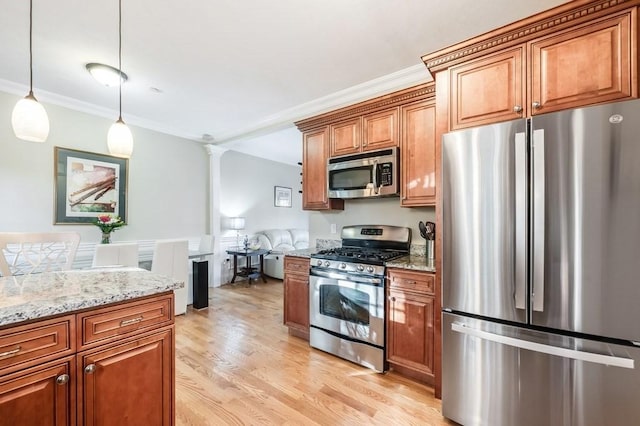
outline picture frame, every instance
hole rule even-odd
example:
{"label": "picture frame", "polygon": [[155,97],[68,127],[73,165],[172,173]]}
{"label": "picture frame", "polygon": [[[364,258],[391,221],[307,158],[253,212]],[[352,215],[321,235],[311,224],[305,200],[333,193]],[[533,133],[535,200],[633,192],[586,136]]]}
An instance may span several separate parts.
{"label": "picture frame", "polygon": [[292,208],[292,189],[288,187],[274,186],[274,203],[275,207],[285,207]]}
{"label": "picture frame", "polygon": [[60,147],[54,147],[54,178],[55,182],[54,199],[54,224],[93,224],[98,216],[106,213],[118,216],[126,223],[127,219],[127,199],[128,159],[102,154]]}

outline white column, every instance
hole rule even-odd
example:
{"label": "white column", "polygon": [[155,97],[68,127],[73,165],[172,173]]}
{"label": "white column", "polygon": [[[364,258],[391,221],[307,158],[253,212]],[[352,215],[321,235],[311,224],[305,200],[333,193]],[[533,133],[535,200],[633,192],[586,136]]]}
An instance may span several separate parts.
{"label": "white column", "polygon": [[219,287],[221,284],[221,272],[223,260],[227,256],[220,251],[221,231],[220,220],[221,216],[220,209],[220,199],[221,185],[220,164],[222,155],[228,149],[210,144],[204,146],[210,157],[210,163],[209,170],[210,182],[209,186],[210,190],[210,209],[209,227],[211,234],[215,236],[213,249],[214,253],[210,267],[210,282],[213,287]]}

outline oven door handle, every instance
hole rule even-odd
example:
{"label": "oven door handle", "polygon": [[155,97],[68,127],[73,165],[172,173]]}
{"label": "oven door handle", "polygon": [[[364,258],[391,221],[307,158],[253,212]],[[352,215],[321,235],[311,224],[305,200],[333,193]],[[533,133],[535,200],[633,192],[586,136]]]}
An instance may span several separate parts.
{"label": "oven door handle", "polygon": [[331,279],[362,283],[376,285],[382,285],[384,279],[380,278],[375,278],[360,276],[356,277],[341,273],[329,272],[311,269],[310,276],[317,276]]}

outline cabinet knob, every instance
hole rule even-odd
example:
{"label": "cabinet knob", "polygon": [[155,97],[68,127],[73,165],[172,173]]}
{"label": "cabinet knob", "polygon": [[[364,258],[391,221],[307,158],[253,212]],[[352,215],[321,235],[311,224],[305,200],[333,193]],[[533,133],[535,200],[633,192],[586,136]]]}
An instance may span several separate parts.
{"label": "cabinet knob", "polygon": [[396,300],[396,298],[394,297],[389,297],[389,299],[391,302],[395,302]]}
{"label": "cabinet knob", "polygon": [[536,101],[532,103],[533,108],[536,109],[540,109],[541,107],[541,103]]}
{"label": "cabinet knob", "polygon": [[522,106],[518,105],[516,105],[513,107],[513,111],[516,113],[521,113],[523,109]]}
{"label": "cabinet knob", "polygon": [[59,385],[63,385],[67,383],[69,381],[70,377],[68,374],[62,374],[56,378],[56,383]]}
{"label": "cabinet knob", "polygon": [[89,374],[93,373],[96,369],[96,368],[95,364],[88,364],[84,369],[85,373]]}

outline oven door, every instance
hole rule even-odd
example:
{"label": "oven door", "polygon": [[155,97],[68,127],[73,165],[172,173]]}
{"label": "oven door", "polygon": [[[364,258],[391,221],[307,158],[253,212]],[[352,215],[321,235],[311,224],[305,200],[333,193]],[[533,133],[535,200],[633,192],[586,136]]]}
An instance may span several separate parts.
{"label": "oven door", "polygon": [[382,347],[384,346],[384,334],[385,326],[384,313],[385,309],[384,298],[384,277],[361,276],[354,274],[346,274],[333,272],[312,268],[310,275],[310,325],[351,339]]}

